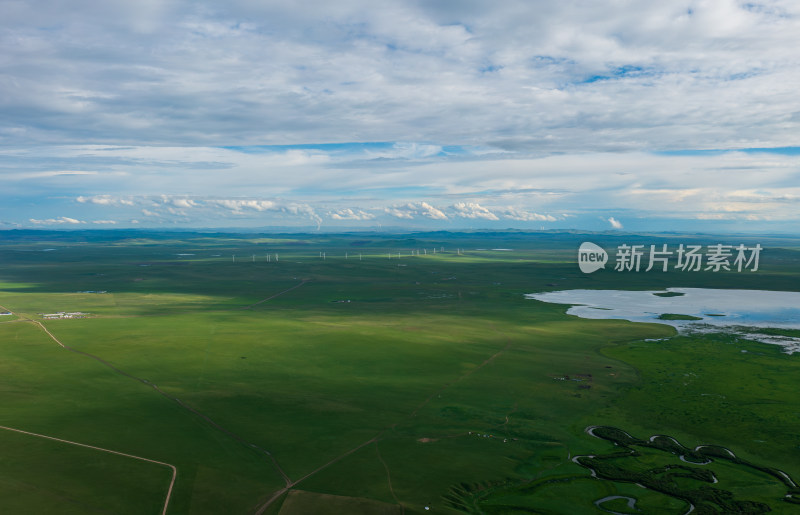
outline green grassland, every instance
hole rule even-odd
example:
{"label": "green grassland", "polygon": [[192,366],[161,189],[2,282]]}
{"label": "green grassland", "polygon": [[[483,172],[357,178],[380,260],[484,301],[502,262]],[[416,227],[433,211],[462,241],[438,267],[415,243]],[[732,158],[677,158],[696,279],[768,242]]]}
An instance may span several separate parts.
{"label": "green grassland", "polygon": [[162,466],[82,447],[10,431],[0,431],[0,446],[2,450],[0,485],[0,502],[5,513],[63,513],[76,514],[101,512],[122,514],[157,513],[162,509],[172,473]]}
{"label": "green grassland", "polygon": [[[708,273],[580,273],[575,263],[576,248],[586,239],[604,244],[724,242],[719,238],[564,234],[248,235],[106,232],[44,233],[8,231],[0,236],[0,309],[15,313],[0,320],[0,425],[173,464],[179,472],[167,513],[605,513],[594,502],[608,496],[634,497],[644,513],[684,513],[686,502],[630,483],[597,479],[570,458],[610,447],[583,431],[589,425],[617,426],[637,435],[669,434],[689,447],[710,443],[732,449],[741,458],[800,477],[800,401],[795,394],[800,361],[774,347],[724,335],[677,337],[669,325],[579,319],[565,314],[565,307],[524,299],[525,293],[574,288],[621,289],[704,287],[800,291],[800,243],[786,238],[759,239],[765,248],[760,271]],[[0,430],[0,509],[7,512],[70,513],[160,513],[171,475],[166,467]],[[754,488],[753,472],[722,464],[720,481],[736,498],[767,503],[776,514],[797,511],[766,478]],[[41,313],[86,312],[85,319],[43,320]],[[601,506],[624,513],[625,501],[611,498]]]}

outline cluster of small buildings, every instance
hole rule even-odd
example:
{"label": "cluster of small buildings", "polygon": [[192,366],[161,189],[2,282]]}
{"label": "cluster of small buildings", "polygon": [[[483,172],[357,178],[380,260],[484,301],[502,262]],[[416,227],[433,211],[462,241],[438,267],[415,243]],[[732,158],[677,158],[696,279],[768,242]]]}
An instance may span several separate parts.
{"label": "cluster of small buildings", "polygon": [[56,312],[58,313],[40,314],[46,320],[64,319],[85,318],[88,313],[78,312]]}

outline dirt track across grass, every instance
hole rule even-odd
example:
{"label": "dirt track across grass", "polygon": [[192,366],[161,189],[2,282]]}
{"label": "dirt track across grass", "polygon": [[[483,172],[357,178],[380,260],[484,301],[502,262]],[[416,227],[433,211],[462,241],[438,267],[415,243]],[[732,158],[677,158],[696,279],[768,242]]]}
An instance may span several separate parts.
{"label": "dirt track across grass", "polygon": [[170,468],[172,472],[172,477],[168,489],[162,511],[162,515],[166,515],[173,489],[177,475],[177,468],[170,464],[142,457],[90,445],[39,434],[5,426],[0,426],[0,429],[19,433],[37,437],[86,448],[122,456],[152,463]]}

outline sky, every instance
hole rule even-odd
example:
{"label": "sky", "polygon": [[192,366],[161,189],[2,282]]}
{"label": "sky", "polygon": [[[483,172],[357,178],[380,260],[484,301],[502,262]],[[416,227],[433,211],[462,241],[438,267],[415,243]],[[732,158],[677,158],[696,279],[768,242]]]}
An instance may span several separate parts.
{"label": "sky", "polygon": [[328,1],[106,1],[3,0],[0,13],[0,229],[184,228],[413,229],[576,229],[605,231],[794,232],[800,219],[800,4],[794,1],[677,0],[549,1],[528,0]]}

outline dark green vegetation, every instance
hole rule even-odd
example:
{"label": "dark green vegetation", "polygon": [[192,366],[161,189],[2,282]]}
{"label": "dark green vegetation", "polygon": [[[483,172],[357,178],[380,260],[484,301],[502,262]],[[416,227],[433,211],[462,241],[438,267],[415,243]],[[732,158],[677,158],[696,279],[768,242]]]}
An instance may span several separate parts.
{"label": "dark green vegetation", "polygon": [[0,502],[3,513],[51,513],[78,514],[98,512],[107,513],[135,513],[138,505],[139,512],[158,513],[163,505],[167,486],[170,482],[171,472],[164,467],[121,456],[110,454],[5,430],[0,430]]}
{"label": "dark green vegetation", "polygon": [[[738,457],[729,449],[713,445],[699,446],[693,449],[685,447],[672,437],[664,435],[655,435],[647,440],[638,439],[617,428],[602,426],[588,429],[590,434],[613,443],[619,448],[613,452],[602,455],[582,456],[575,459],[578,463],[594,471],[597,476],[603,479],[640,484],[647,488],[688,502],[697,514],[736,513],[764,513],[772,511],[767,503],[750,500],[737,500],[731,491],[723,489],[726,485],[724,468],[716,466],[715,461],[724,461],[746,470],[734,472],[736,479],[748,474],[761,476],[759,483],[774,487],[776,482],[784,485],[786,502],[800,505],[800,490],[793,479],[784,472],[768,467],[751,463]],[[683,465],[673,459],[671,463],[652,468],[648,468],[665,458],[664,452],[679,458]]]}
{"label": "dark green vegetation", "polygon": [[698,317],[690,315],[680,314],[665,313],[658,316],[657,318],[661,320],[702,320],[702,317]]}
{"label": "dark green vegetation", "polygon": [[[684,513],[686,502],[627,483],[595,479],[571,458],[596,452],[599,440],[583,432],[587,425],[622,427],[632,434],[668,434],[690,448],[709,443],[733,449],[741,460],[800,476],[800,401],[796,395],[800,358],[783,354],[779,348],[717,334],[646,341],[675,335],[671,326],[585,319],[565,315],[565,307],[524,299],[523,293],[574,288],[659,290],[670,286],[800,290],[800,256],[796,242],[763,239],[762,269],[755,273],[580,273],[575,263],[576,248],[587,238],[609,248],[622,243],[663,243],[664,238],[559,234],[280,235],[264,236],[161,233],[11,233],[0,234],[0,311],[13,310],[14,316],[0,318],[0,425],[173,464],[179,471],[168,513],[295,513],[334,503],[340,513],[384,512],[394,506],[407,513],[603,513],[595,502],[610,496],[633,497],[643,513]],[[0,430],[0,505],[11,512],[160,513],[171,474],[162,466]],[[784,485],[772,476],[719,460],[721,487],[736,497],[769,505],[774,512],[793,513]],[[83,319],[43,320],[40,313],[87,312]],[[642,468],[664,467],[654,453],[641,453]],[[625,513],[627,500],[610,498],[600,506]],[[675,236],[669,242],[692,243],[700,240]]]}
{"label": "dark green vegetation", "polygon": [[400,515],[401,507],[396,504],[384,503],[363,498],[357,498],[315,493],[299,490],[291,490],[282,504],[279,515],[303,515],[320,512],[320,507],[324,507],[324,513],[334,515],[359,515],[363,514],[376,515]]}

